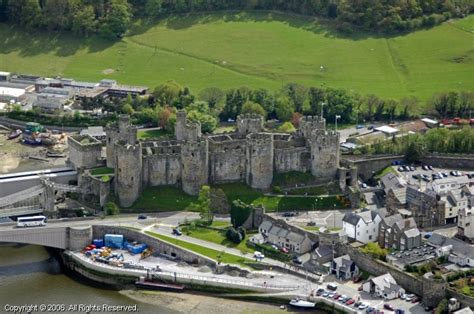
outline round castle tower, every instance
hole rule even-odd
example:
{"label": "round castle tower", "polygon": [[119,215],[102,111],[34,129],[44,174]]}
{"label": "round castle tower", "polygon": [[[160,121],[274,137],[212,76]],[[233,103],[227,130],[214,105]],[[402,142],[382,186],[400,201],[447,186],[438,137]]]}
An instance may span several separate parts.
{"label": "round castle tower", "polygon": [[175,134],[177,141],[189,141],[196,142],[201,136],[201,125],[199,122],[195,122],[187,121],[186,116],[186,112],[183,110],[179,110],[176,115]]}
{"label": "round castle tower", "polygon": [[299,125],[299,129],[298,131],[303,137],[308,138],[313,130],[325,130],[326,128],[326,122],[325,118],[318,116],[304,116],[300,118]]}
{"label": "round castle tower", "polygon": [[137,200],[140,195],[142,186],[142,150],[140,142],[133,145],[122,141],[114,144],[115,155],[115,169],[114,174],[115,194],[118,198],[120,206],[129,207]]}
{"label": "round castle tower", "polygon": [[129,115],[119,115],[117,123],[109,125],[105,127],[106,137],[106,141],[107,167],[111,168],[115,168],[115,143],[122,141],[133,145],[137,144],[137,128],[130,124],[130,119]]}
{"label": "round castle tower", "polygon": [[263,126],[264,120],[262,116],[258,114],[242,114],[237,116],[237,130],[239,134],[246,135],[252,133],[258,133],[263,131]]}
{"label": "round castle tower", "polygon": [[198,195],[201,186],[208,183],[208,145],[207,138],[196,142],[192,142],[188,141],[181,145],[182,177],[182,188],[184,192],[190,195]]}
{"label": "round castle tower", "polygon": [[247,159],[246,178],[246,183],[253,188],[258,189],[268,189],[271,185],[273,178],[274,149],[273,144],[273,135],[265,133],[252,133],[247,136],[246,159]]}
{"label": "round castle tower", "polygon": [[323,178],[336,177],[339,165],[339,133],[332,130],[313,130],[308,139],[311,151],[311,169],[312,175],[318,178]]}

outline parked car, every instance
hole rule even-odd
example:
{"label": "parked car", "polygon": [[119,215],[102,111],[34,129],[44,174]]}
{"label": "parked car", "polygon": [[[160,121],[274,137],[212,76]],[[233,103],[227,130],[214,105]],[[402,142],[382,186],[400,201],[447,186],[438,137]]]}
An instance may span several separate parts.
{"label": "parked car", "polygon": [[400,172],[404,172],[405,170],[403,166],[401,166],[396,169]]}
{"label": "parked car", "polygon": [[342,302],[346,302],[343,300],[347,300],[348,298],[348,296],[346,295],[341,295],[338,299],[338,301]]}
{"label": "parked car", "polygon": [[368,306],[369,305],[365,303],[361,303],[358,307],[359,310],[363,310],[367,308]]}
{"label": "parked car", "polygon": [[327,285],[327,289],[334,291],[336,291],[338,287],[336,284],[330,283],[328,284]]}
{"label": "parked car", "polygon": [[275,245],[271,245],[271,246],[273,249],[278,251],[279,250],[277,246]]}
{"label": "parked car", "polygon": [[253,258],[262,259],[265,257],[264,254],[260,253],[262,252],[256,251],[255,251],[253,256],[255,257]]}
{"label": "parked car", "polygon": [[334,292],[329,292],[327,297],[329,298],[333,298],[336,293]]}
{"label": "parked car", "polygon": [[430,165],[427,166],[429,170],[433,170],[433,167]]}
{"label": "parked car", "polygon": [[412,300],[411,303],[417,303],[421,301],[420,298],[415,296]]}
{"label": "parked car", "polygon": [[364,125],[358,125],[357,124],[356,129],[360,129],[364,128]]}
{"label": "parked car", "polygon": [[341,295],[339,293],[335,293],[335,295],[333,297],[334,300],[337,300]]}
{"label": "parked car", "polygon": [[326,297],[326,299],[329,295],[329,293],[325,291],[325,293],[324,291],[321,295],[322,297]]}
{"label": "parked car", "polygon": [[413,294],[408,294],[405,296],[405,300],[409,302],[411,302],[415,297],[415,295]]}
{"label": "parked car", "polygon": [[355,300],[351,298],[350,298],[344,303],[347,305],[351,305],[355,303]]}
{"label": "parked car", "polygon": [[361,301],[357,301],[354,303],[354,307],[358,307],[362,302]]}
{"label": "parked car", "polygon": [[287,248],[283,247],[279,250],[281,250],[281,252],[286,253],[290,252],[289,251]]}
{"label": "parked car", "polygon": [[293,262],[294,263],[299,265],[303,264],[303,262],[301,258],[296,256],[295,257],[294,256],[292,260]]}
{"label": "parked car", "polygon": [[384,304],[384,309],[391,310],[389,311],[394,311],[395,309],[393,306],[387,303]]}
{"label": "parked car", "polygon": [[183,235],[182,234],[181,230],[179,228],[175,228],[172,230],[172,234],[179,236]]}
{"label": "parked car", "polygon": [[141,220],[147,219],[147,216],[142,214],[138,216],[138,219]]}
{"label": "parked car", "polygon": [[363,189],[367,188],[367,184],[366,183],[362,183],[361,186]]}
{"label": "parked car", "polygon": [[326,292],[323,288],[319,288],[318,290],[317,288],[316,294],[317,296],[321,296],[322,295]]}

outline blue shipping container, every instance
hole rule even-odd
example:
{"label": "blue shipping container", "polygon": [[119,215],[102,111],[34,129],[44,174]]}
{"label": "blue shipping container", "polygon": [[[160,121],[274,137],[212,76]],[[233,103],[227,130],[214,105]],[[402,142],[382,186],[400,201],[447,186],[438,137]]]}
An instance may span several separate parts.
{"label": "blue shipping container", "polygon": [[96,247],[97,248],[102,248],[104,245],[104,240],[102,239],[95,239],[94,238],[93,243]]}
{"label": "blue shipping container", "polygon": [[113,234],[106,234],[104,237],[104,242],[105,246],[115,248],[119,248],[120,250],[123,246],[124,239],[123,235]]}

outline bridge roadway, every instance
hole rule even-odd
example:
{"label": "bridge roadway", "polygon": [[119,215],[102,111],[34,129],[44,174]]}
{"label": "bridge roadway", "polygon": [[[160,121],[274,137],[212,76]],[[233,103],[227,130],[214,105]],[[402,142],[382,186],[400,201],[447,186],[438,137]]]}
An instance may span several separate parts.
{"label": "bridge roadway", "polygon": [[[187,219],[197,219],[199,214],[186,212],[172,212],[170,213],[158,213],[145,220],[138,220],[136,215],[128,215],[114,216],[102,218],[86,218],[76,219],[50,220],[46,226],[42,227],[16,228],[16,223],[6,223],[0,224],[0,242],[9,242],[39,245],[63,249],[78,249],[84,247],[90,240],[90,230],[89,233],[89,238],[86,236],[88,227],[92,225],[103,225],[126,226],[138,228],[143,228],[150,225],[157,224],[164,226],[175,226],[183,222]],[[80,239],[84,233],[84,240]]]}

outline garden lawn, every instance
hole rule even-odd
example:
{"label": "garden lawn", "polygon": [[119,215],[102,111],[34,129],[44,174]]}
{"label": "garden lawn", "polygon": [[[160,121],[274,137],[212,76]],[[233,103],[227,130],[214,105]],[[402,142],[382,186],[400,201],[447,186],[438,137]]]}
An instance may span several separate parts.
{"label": "garden lawn", "polygon": [[167,134],[164,130],[158,129],[155,129],[151,130],[138,130],[137,135],[138,139],[152,139],[161,137],[166,135]]}
{"label": "garden lawn", "polygon": [[99,168],[95,168],[90,170],[91,175],[101,175],[114,174],[114,169],[112,168],[105,167],[101,167]]}
{"label": "garden lawn", "polygon": [[197,201],[197,197],[187,195],[180,188],[174,187],[166,187],[160,186],[158,187],[149,187],[145,189],[135,204],[131,208],[123,210],[124,212],[135,210],[146,211],[144,212],[176,211],[185,210],[191,202]]}
{"label": "garden lawn", "polygon": [[185,16],[171,16],[158,21],[134,21],[131,31],[119,41],[109,42],[97,37],[79,38],[69,33],[30,31],[0,23],[0,36],[3,40],[0,46],[0,70],[54,77],[60,75],[78,80],[97,81],[104,78],[113,79],[123,84],[145,85],[152,88],[168,80],[173,80],[190,87],[195,94],[207,87],[226,89],[243,86],[276,90],[286,83],[295,82],[310,86],[341,88],[361,94],[374,94],[381,97],[398,99],[408,96],[414,96],[420,99],[420,107],[424,106],[426,101],[433,93],[454,90],[473,90],[474,82],[473,15],[461,20],[448,22],[436,27],[393,36],[380,36],[356,32],[350,36],[338,34],[314,18],[276,13],[255,12],[190,14]]}
{"label": "garden lawn", "polygon": [[217,261],[221,261],[222,263],[233,264],[239,264],[248,267],[245,263],[246,259],[238,256],[225,253],[212,249],[195,244],[191,243],[171,237],[148,231],[144,232],[149,235],[166,241],[192,251],[208,257]]}

